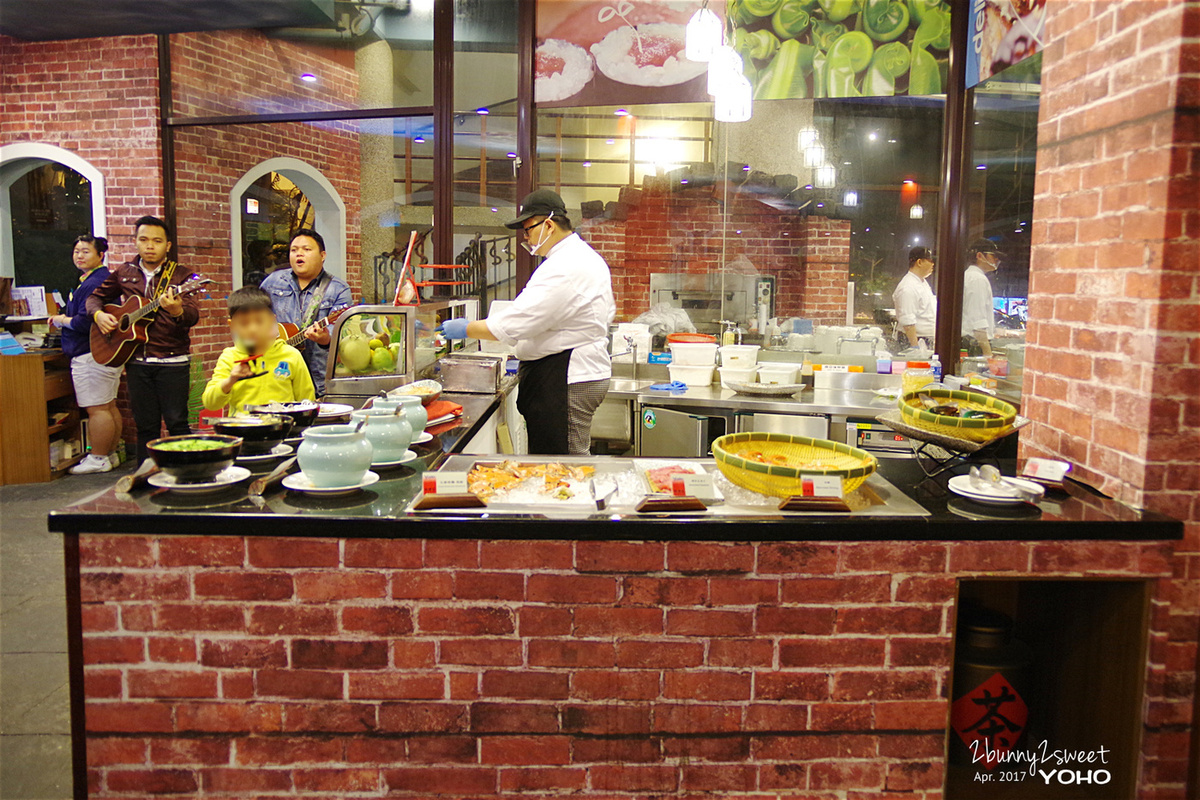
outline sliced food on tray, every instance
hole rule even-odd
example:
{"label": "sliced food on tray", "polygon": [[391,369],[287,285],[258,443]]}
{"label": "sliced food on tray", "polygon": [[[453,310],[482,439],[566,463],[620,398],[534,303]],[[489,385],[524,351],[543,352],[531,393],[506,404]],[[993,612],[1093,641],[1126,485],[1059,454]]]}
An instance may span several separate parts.
{"label": "sliced food on tray", "polygon": [[649,466],[643,471],[652,493],[670,494],[674,493],[673,483],[675,476],[698,474],[704,472],[703,468],[697,465],[683,464],[669,464],[658,466]]}
{"label": "sliced food on tray", "polygon": [[498,463],[478,463],[468,472],[468,490],[487,503],[497,502],[512,503],[521,502],[570,501],[578,497],[591,501],[591,497],[586,484],[595,474],[595,468],[590,466],[572,466],[559,463],[529,464],[512,461]]}

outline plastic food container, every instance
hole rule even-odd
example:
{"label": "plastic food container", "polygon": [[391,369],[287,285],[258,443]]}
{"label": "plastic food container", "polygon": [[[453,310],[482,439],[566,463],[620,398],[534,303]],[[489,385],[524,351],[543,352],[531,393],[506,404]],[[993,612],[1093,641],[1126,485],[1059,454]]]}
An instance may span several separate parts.
{"label": "plastic food container", "polygon": [[670,364],[668,368],[671,380],[680,382],[690,386],[700,387],[711,385],[715,371],[713,366]]}
{"label": "plastic food container", "polygon": [[758,369],[759,382],[766,384],[795,384],[799,365],[793,364],[759,364]]}
{"label": "plastic food container", "polygon": [[754,383],[757,379],[758,369],[756,366],[748,367],[734,367],[724,366],[719,369],[721,384],[726,388],[731,388],[728,383]]}
{"label": "plastic food container", "polygon": [[757,345],[726,345],[720,348],[721,367],[745,368],[752,367],[757,364],[758,353],[761,347]]}
{"label": "plastic food container", "polygon": [[696,366],[713,367],[719,347],[714,343],[692,343],[670,342],[669,346],[671,350],[673,364],[683,366]]}

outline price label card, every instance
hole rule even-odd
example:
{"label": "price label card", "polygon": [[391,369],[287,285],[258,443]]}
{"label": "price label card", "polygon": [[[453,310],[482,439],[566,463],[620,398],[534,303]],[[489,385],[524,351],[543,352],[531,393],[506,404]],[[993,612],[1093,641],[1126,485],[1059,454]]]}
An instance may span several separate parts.
{"label": "price label card", "polygon": [[846,364],[822,364],[820,367],[820,371],[832,373],[849,373],[851,370],[850,365]]}
{"label": "price label card", "polygon": [[423,491],[427,494],[468,494],[467,472],[436,472],[434,473],[426,473],[423,477]]}
{"label": "price label card", "polygon": [[715,492],[712,475],[707,473],[697,473],[693,474],[675,474],[672,479],[672,493],[676,496],[686,496],[701,499],[711,499],[715,496]]}
{"label": "price label card", "polygon": [[813,475],[803,477],[801,497],[830,498],[843,498],[843,480],[838,476]]}

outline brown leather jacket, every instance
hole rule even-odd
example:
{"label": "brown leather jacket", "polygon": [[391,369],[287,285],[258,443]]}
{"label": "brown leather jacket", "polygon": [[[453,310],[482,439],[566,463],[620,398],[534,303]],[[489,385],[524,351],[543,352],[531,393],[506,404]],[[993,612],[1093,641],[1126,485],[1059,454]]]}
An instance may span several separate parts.
{"label": "brown leather jacket", "polygon": [[[188,354],[190,349],[190,328],[198,322],[200,313],[198,296],[194,293],[183,297],[183,311],[180,317],[174,318],[160,309],[155,315],[147,330],[148,340],[142,352],[134,357],[166,358]],[[146,277],[140,263],[140,256],[112,270],[109,276],[86,301],[86,312],[92,316],[106,305],[124,302],[129,296],[134,295],[149,299],[146,289]],[[169,283],[173,285],[182,285],[194,274],[189,270],[177,265]]]}

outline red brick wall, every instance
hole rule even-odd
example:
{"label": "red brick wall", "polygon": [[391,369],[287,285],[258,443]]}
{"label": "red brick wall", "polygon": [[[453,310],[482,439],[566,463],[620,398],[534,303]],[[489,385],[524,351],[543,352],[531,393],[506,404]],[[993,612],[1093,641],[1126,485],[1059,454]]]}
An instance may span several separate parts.
{"label": "red brick wall", "polygon": [[[1169,586],[1168,545],[1117,543],[843,543],[555,542],[118,536],[82,537],[82,586],[90,793],[97,798],[144,792],[365,796],[519,796],[539,792],[623,799],[663,793],[840,800],[881,796],[928,800],[941,797],[956,578],[986,575],[1145,577]],[[1151,625],[1151,658],[1170,664],[1193,656],[1192,643],[1176,641],[1159,594]],[[1171,717],[1170,703],[1151,701],[1151,718]],[[1171,752],[1173,743],[1163,738],[1155,753]]]}
{"label": "red brick wall", "polygon": [[1146,721],[1146,784],[1160,790],[1156,797],[1181,797],[1188,767],[1179,743],[1192,724],[1200,582],[1200,201],[1200,3],[1175,0],[1081,3],[1052,0],[1048,5],[1048,46],[1044,58],[1031,274],[1029,347],[1026,358],[1024,411],[1035,423],[1022,434],[1023,455],[1061,457],[1076,464],[1076,476],[1122,499],[1190,521],[1185,539],[1173,559],[1174,576],[1160,594],[1175,637],[1190,646],[1189,656],[1175,663],[1151,656],[1149,672],[1153,693]]}
{"label": "red brick wall", "polygon": [[[662,181],[647,180],[646,189],[622,192],[623,204],[627,204],[628,219],[622,220],[598,217],[582,221],[578,232],[606,258],[612,273],[619,320],[632,320],[650,307],[649,276],[656,273],[682,273],[705,274],[720,271],[723,254],[726,265],[743,255],[754,266],[754,273],[776,276],[776,314],[780,316],[805,316],[821,322],[841,322],[845,320],[851,223],[783,212],[762,203],[749,194],[733,190],[727,215],[716,198],[720,196],[710,187],[671,192]],[[722,231],[728,233],[722,254]]]}

